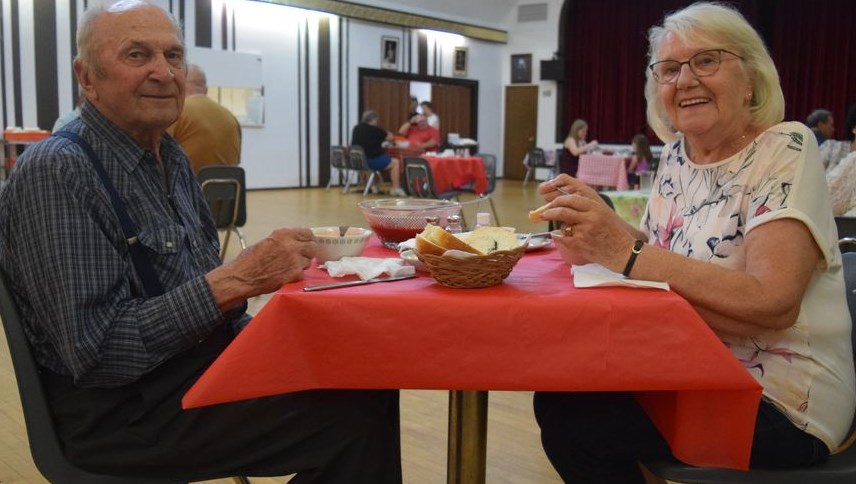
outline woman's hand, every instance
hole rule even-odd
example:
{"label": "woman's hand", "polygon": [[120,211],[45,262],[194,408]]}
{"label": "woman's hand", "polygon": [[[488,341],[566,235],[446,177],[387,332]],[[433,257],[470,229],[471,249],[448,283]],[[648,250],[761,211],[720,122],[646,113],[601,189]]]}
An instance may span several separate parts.
{"label": "woman's hand", "polygon": [[[549,208],[540,215],[543,220],[561,222],[564,226],[566,235],[560,242],[568,245],[575,253],[592,262],[598,263],[616,272],[621,272],[627,259],[629,250],[638,235],[632,233],[628,225],[610,208],[599,194],[589,186],[566,174],[562,174],[539,185],[539,191],[549,203]],[[570,194],[561,193],[559,189]]]}

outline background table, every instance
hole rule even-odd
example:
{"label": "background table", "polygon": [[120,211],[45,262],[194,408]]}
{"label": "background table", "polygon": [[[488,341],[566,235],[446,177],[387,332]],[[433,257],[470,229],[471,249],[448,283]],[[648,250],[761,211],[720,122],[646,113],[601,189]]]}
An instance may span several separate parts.
{"label": "background table", "polygon": [[[379,388],[477,390],[633,391],[679,458],[692,464],[747,469],[755,419],[761,392],[760,387],[686,301],[672,292],[647,289],[615,288],[577,289],[572,286],[570,273],[555,249],[526,254],[503,284],[485,289],[448,289],[424,275],[410,280],[309,293],[302,292],[302,286],[330,281],[325,272],[312,268],[305,275],[305,280],[284,286],[186,394],[182,403],[187,408],[309,389],[332,388]],[[458,427],[484,425],[485,413],[476,411],[472,422]],[[394,255],[374,242],[367,255]],[[450,436],[449,443],[459,442],[459,436]]]}
{"label": "background table", "polygon": [[638,228],[645,210],[650,194],[650,190],[627,190],[623,191],[603,191],[602,194],[608,196],[613,203],[616,213],[623,219],[632,225]]}
{"label": "background table", "polygon": [[597,154],[584,154],[579,157],[579,164],[576,178],[590,185],[602,187],[612,187],[618,190],[627,190],[628,186],[626,164],[627,157]]}
{"label": "background table", "polygon": [[478,157],[451,157],[429,156],[421,156],[429,163],[433,175],[436,193],[442,193],[460,189],[471,184],[475,193],[480,194],[486,193],[488,186],[487,174],[482,159]]}
{"label": "background table", "polygon": [[4,129],[2,138],[4,159],[3,166],[3,179],[7,178],[9,173],[14,166],[17,156],[17,146],[26,146],[46,138],[51,135],[50,131],[29,129],[28,130],[14,129]]}

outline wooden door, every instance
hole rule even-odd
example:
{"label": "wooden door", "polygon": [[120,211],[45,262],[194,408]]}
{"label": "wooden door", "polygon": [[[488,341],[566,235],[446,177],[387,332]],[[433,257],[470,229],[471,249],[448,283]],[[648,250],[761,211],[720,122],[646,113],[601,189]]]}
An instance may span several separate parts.
{"label": "wooden door", "polygon": [[397,134],[399,128],[407,119],[407,108],[409,101],[409,81],[405,80],[370,77],[366,77],[362,84],[363,89],[361,101],[363,110],[374,110],[380,115],[379,126],[386,130]]}
{"label": "wooden door", "polygon": [[447,133],[458,133],[461,138],[477,138],[477,133],[472,133],[472,91],[470,87],[447,84],[434,83],[432,86],[431,103],[440,120],[441,144],[447,144]]}
{"label": "wooden door", "polygon": [[522,180],[526,171],[522,162],[527,151],[535,146],[537,133],[538,97],[538,86],[506,86],[505,94],[504,149],[504,163],[503,178]]}

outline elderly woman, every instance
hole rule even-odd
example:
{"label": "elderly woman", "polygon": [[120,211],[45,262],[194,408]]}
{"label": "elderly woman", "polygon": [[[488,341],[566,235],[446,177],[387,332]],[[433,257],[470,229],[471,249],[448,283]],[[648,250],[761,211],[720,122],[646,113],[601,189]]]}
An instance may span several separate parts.
{"label": "elderly woman", "polygon": [[[763,388],[751,456],[751,467],[807,466],[822,461],[844,441],[856,404],[849,318],[835,228],[815,138],[805,125],[783,121],[784,103],[776,69],[759,36],[738,12],[720,5],[699,3],[667,16],[662,26],[651,28],[646,90],[649,123],[666,145],[640,231],[619,219],[589,187],[563,174],[538,188],[551,205],[541,218],[564,223],[567,236],[561,241],[589,260],[632,278],[665,281],[692,305]],[[644,482],[636,461],[669,454],[669,447],[631,395],[618,393],[536,393],[534,405],[546,454],[567,482]],[[559,186],[573,195],[560,197]]]}

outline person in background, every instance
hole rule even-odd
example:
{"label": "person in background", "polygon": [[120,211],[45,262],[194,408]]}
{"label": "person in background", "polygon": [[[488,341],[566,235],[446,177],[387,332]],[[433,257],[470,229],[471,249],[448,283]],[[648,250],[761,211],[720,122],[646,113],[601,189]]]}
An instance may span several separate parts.
{"label": "person in background", "polygon": [[422,109],[422,114],[426,119],[428,125],[438,130],[440,129],[440,123],[438,115],[433,111],[432,104],[428,101],[423,101],[420,105]]}
{"label": "person in background", "polygon": [[439,149],[441,143],[439,130],[429,125],[425,116],[421,114],[417,114],[413,116],[399,128],[399,134],[406,137],[409,143],[409,147],[419,149],[423,151]]}
{"label": "person in background", "polygon": [[810,113],[806,119],[806,125],[811,129],[815,136],[818,146],[820,146],[827,140],[832,138],[834,134],[834,119],[831,112],[826,109],[816,109]]}
{"label": "person in background", "polygon": [[654,170],[653,165],[655,160],[651,151],[649,141],[646,135],[639,133],[632,138],[631,144],[634,153],[631,157],[627,168],[628,182],[629,186],[638,186],[640,181],[639,173]]}
{"label": "person in background", "polygon": [[66,124],[80,117],[80,110],[85,101],[85,96],[81,89],[78,87],[77,99],[75,107],[73,110],[67,112],[58,118],[52,128],[52,133],[55,133],[63,128]]}
{"label": "person in background", "polygon": [[[851,344],[851,321],[845,297],[842,263],[826,182],[812,132],[800,122],[783,122],[784,100],[776,68],[759,35],[738,11],[720,4],[699,2],[671,14],[649,32],[649,65],[645,90],[649,126],[667,143],[640,228],[630,226],[609,209],[589,186],[564,174],[538,187],[549,204],[541,218],[564,223],[565,236],[561,242],[585,259],[631,278],[665,282],[695,308],[706,323],[763,388],[750,455],[750,468],[783,468],[815,465],[839,448],[846,437],[856,406],[856,382]],[[619,392],[589,393],[536,392],[533,404],[546,454],[563,479],[574,483],[644,483],[639,460],[668,458],[672,451],[632,394]]]}
{"label": "person in background", "polygon": [[[395,484],[401,483],[397,391],[336,390],[305,391],[183,411],[181,398],[251,319],[246,313],[246,299],[275,291],[285,283],[299,280],[317,249],[310,229],[280,228],[227,263],[220,262],[218,236],[210,212],[184,152],[166,130],[179,116],[185,100],[186,52],[180,24],[162,8],[135,0],[127,0],[105,7],[100,2],[83,13],[78,30],[74,73],[87,98],[80,115],[61,132],[26,149],[0,196],[0,266],[21,309],[22,322],[39,367],[41,380],[65,455],[71,463],[90,472],[175,482],[199,481],[238,475],[277,476],[298,473],[293,482]],[[118,213],[125,213],[131,223],[123,223]],[[111,203],[110,186],[118,196]]]}
{"label": "person in background", "polygon": [[407,113],[408,113],[407,118],[409,119],[416,115],[420,113],[420,105],[418,99],[414,96],[410,96],[409,101],[409,107]]}
{"label": "person in background", "polygon": [[407,196],[400,186],[400,161],[396,158],[391,158],[384,148],[384,144],[393,141],[393,134],[379,127],[379,116],[377,112],[369,110],[363,113],[360,123],[352,129],[351,146],[361,146],[365,152],[368,164],[371,169],[377,171],[388,171],[392,186],[390,194],[396,196]]}
{"label": "person in background", "polygon": [[838,217],[856,217],[856,151],[852,151],[846,156],[829,171],[826,174],[827,182],[831,197],[833,214]]}
{"label": "person in background", "polygon": [[208,88],[205,72],[197,65],[191,63],[188,67],[186,83],[186,99],[180,117],[167,131],[177,140],[187,154],[194,172],[198,173],[201,168],[208,165],[236,165],[240,164],[242,133],[240,123],[230,111],[207,96]]}
{"label": "person in background", "polygon": [[588,125],[586,121],[582,119],[576,119],[572,124],[568,134],[563,144],[563,148],[560,158],[560,171],[572,176],[576,176],[579,163],[579,156],[588,152],[598,146],[598,142],[594,140],[590,142],[586,142],[586,138],[588,133]]}

